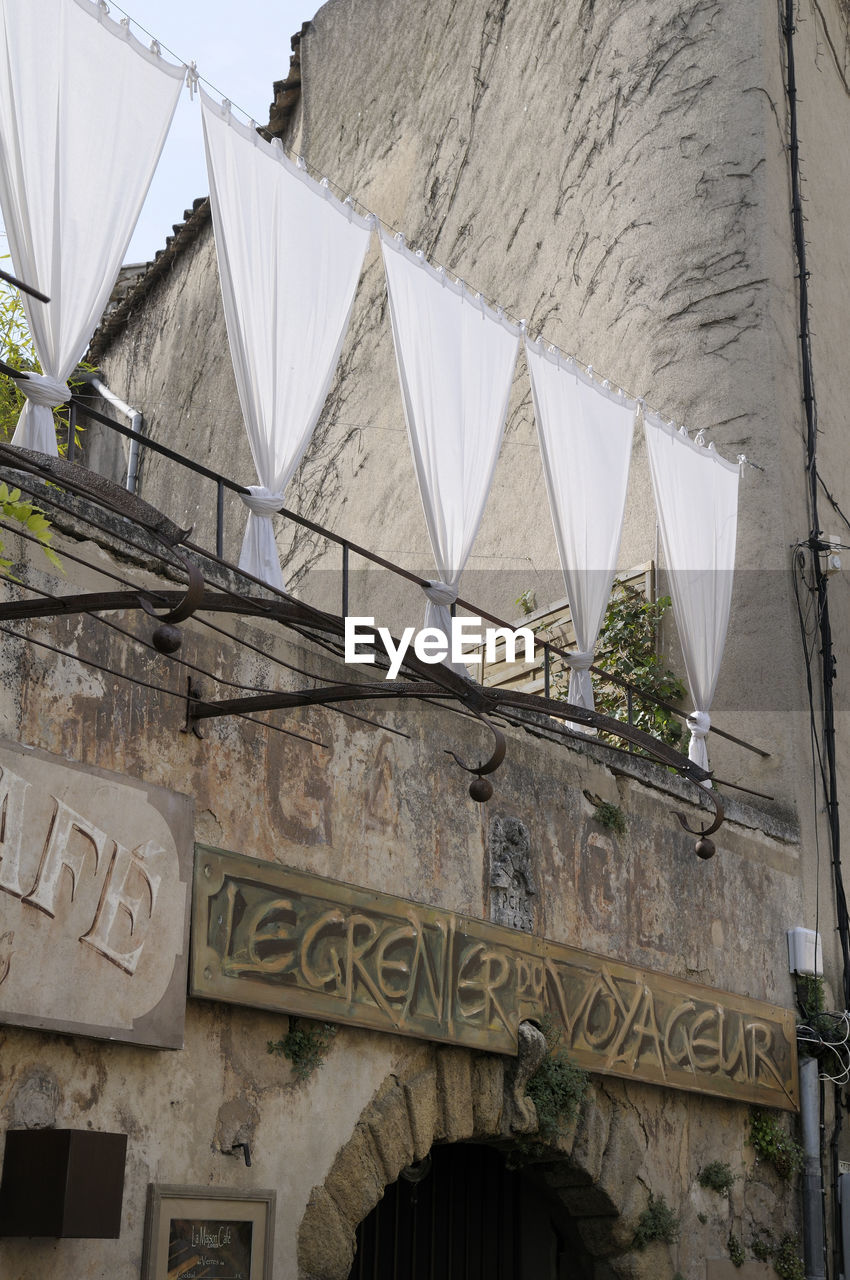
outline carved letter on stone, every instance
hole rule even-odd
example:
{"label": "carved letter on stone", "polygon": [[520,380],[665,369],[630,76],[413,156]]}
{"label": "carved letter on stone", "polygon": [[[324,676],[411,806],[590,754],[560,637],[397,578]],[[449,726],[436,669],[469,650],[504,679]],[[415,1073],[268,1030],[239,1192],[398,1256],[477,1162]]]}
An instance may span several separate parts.
{"label": "carved letter on stone", "polygon": [[21,848],[24,820],[23,814],[25,798],[31,784],[4,767],[0,772],[0,888],[17,897],[23,897],[26,891],[20,881]]}
{"label": "carved letter on stone", "polygon": [[[143,948],[149,923],[153,915],[162,878],[156,867],[161,860],[168,860],[165,852],[153,840],[131,852],[116,842],[115,851],[91,929],[81,938],[128,974],[135,973]],[[121,911],[126,922],[124,944],[117,936],[119,932],[118,922]],[[127,945],[131,937],[138,944],[132,949]],[[134,879],[136,883],[135,892],[132,886]]]}
{"label": "carved letter on stone", "polygon": [[533,900],[536,890],[531,860],[530,837],[527,827],[520,819],[495,817],[491,825],[489,837],[490,871],[490,917],[495,923],[533,933],[535,925]]}
{"label": "carved letter on stone", "polygon": [[55,809],[48,838],[43,853],[36,886],[26,901],[52,917],[57,914],[60,886],[63,870],[70,874],[70,900],[73,901],[84,872],[94,877],[103,865],[104,851],[111,842],[109,837],[98,826],[75,811],[61,800],[54,797]]}

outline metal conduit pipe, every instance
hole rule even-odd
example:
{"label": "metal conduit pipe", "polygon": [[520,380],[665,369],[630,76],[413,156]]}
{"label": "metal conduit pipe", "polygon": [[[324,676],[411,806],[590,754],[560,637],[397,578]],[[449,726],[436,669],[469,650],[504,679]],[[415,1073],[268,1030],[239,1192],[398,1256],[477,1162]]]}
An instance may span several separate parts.
{"label": "metal conduit pipe", "polygon": [[818,1061],[814,1058],[805,1058],[800,1061],[800,1108],[804,1158],[802,1197],[803,1204],[804,1258],[806,1280],[825,1280],[825,1242],[823,1222],[824,1194],[821,1171],[821,1151],[819,1077]]}
{"label": "metal conduit pipe", "polygon": [[[119,398],[96,374],[80,370],[76,377],[90,386],[109,404],[128,419],[131,429],[141,434],[143,430],[143,414]],[[138,480],[140,442],[131,438],[129,449],[127,477],[125,487],[131,493],[136,493]]]}

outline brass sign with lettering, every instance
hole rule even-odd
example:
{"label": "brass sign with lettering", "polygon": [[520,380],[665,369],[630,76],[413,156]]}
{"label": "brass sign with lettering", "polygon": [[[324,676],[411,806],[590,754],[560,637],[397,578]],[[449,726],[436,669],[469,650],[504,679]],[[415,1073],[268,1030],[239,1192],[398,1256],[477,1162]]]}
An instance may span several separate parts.
{"label": "brass sign with lettering", "polygon": [[519,1021],[548,1011],[563,1028],[563,1044],[580,1064],[592,1071],[792,1110],[798,1107],[795,1020],[792,1011],[631,966],[504,927],[257,860],[197,846],[190,992],[194,995],[504,1053],[516,1053]]}

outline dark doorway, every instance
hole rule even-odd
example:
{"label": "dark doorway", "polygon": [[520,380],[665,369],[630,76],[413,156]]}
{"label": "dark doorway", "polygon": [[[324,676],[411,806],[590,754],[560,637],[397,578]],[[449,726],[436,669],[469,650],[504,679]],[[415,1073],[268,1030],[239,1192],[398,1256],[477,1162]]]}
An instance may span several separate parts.
{"label": "dark doorway", "polygon": [[527,1171],[510,1169],[502,1151],[471,1143],[433,1147],[429,1159],[409,1172],[421,1179],[414,1182],[404,1175],[386,1189],[384,1197],[357,1229],[357,1253],[349,1280],[590,1280],[593,1271],[565,1209],[534,1176],[533,1166]]}

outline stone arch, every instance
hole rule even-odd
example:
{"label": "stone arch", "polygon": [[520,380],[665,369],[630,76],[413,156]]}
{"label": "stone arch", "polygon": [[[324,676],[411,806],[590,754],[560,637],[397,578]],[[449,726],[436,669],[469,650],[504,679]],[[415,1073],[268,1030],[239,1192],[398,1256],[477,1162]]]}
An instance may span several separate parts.
{"label": "stone arch", "polygon": [[[457,1047],[425,1046],[410,1065],[388,1076],[358,1120],[351,1136],[338,1152],[324,1182],[312,1189],[298,1232],[298,1280],[347,1280],[353,1262],[356,1230],[405,1167],[425,1157],[434,1144],[472,1141],[505,1143],[537,1127],[532,1104],[516,1087],[516,1061]],[[647,1150],[647,1138],[633,1107],[602,1083],[593,1080],[571,1130],[551,1148],[551,1162],[545,1159],[536,1171],[570,1213],[588,1253],[598,1262],[599,1280],[671,1280],[674,1270],[669,1248],[656,1243],[637,1253],[631,1247],[638,1220],[648,1203],[648,1189],[639,1177]]]}

